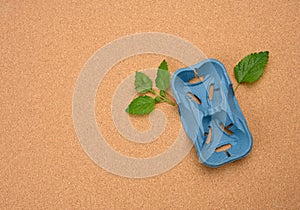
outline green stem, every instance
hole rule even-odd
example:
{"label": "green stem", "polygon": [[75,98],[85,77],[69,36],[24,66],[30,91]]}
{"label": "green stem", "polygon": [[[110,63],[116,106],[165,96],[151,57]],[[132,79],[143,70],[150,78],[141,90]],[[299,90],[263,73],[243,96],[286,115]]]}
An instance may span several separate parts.
{"label": "green stem", "polygon": [[240,84],[241,83],[238,83],[234,90],[236,92]]}
{"label": "green stem", "polygon": [[163,96],[159,94],[154,90],[153,89],[149,91],[156,96],[160,97],[162,100],[173,106],[177,105],[166,97]]}
{"label": "green stem", "polygon": [[173,106],[177,105],[168,99],[166,99],[166,102],[171,105]]}
{"label": "green stem", "polygon": [[175,103],[174,103],[167,98],[167,97],[160,95],[158,96],[169,104],[173,106],[175,106]]}

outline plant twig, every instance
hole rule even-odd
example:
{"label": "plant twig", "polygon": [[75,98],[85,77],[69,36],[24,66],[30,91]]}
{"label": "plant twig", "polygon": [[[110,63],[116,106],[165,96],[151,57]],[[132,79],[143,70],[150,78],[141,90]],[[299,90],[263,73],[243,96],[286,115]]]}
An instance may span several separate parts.
{"label": "plant twig", "polygon": [[171,105],[174,106],[177,104],[175,103],[171,100],[164,96],[163,96],[155,91],[155,90],[152,89],[150,92],[156,96],[160,97],[164,102],[166,102]]}
{"label": "plant twig", "polygon": [[238,83],[234,90],[236,92],[240,84],[241,83]]}

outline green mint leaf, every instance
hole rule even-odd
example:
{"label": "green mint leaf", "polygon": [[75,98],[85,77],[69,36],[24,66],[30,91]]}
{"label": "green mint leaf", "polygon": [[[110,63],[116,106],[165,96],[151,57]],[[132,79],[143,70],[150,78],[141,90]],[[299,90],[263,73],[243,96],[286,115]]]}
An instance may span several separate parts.
{"label": "green mint leaf", "polygon": [[127,112],[130,114],[137,115],[141,115],[148,114],[154,110],[155,102],[155,100],[149,96],[139,96],[130,103],[127,108],[126,111]]}
{"label": "green mint leaf", "polygon": [[164,97],[166,96],[166,94],[164,90],[160,90],[160,95]]}
{"label": "green mint leaf", "polygon": [[166,91],[170,86],[170,72],[168,70],[168,66],[166,61],[164,59],[158,68],[156,80],[155,80],[157,88],[159,88],[161,90]]}
{"label": "green mint leaf", "polygon": [[163,60],[158,68],[159,69],[165,70],[168,71],[168,66],[166,61],[164,60]]}
{"label": "green mint leaf", "polygon": [[234,71],[236,79],[237,79],[238,83],[244,83],[242,82],[248,83],[252,83],[258,80],[261,76],[262,75],[269,58],[269,53],[270,52],[266,51],[265,52],[253,53],[249,55],[244,58],[234,67]]}
{"label": "green mint leaf", "polygon": [[135,90],[139,93],[146,93],[152,90],[152,82],[150,78],[145,74],[141,72],[136,72],[135,77],[135,83],[134,81],[135,86]]}

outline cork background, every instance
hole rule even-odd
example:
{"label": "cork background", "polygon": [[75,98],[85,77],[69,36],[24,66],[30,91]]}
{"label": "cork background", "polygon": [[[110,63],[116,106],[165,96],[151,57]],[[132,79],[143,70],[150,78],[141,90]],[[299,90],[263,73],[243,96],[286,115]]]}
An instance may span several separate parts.
{"label": "cork background", "polygon": [[[300,4],[298,0],[282,1],[141,1],[56,1],[26,1],[0,0],[0,38],[1,42],[0,79],[0,209],[300,209],[300,144],[299,77]],[[108,172],[96,165],[83,150],[75,133],[72,118],[72,97],[76,80],[83,66],[93,53],[106,44],[125,35],[151,31],[171,34],[184,38],[198,47],[209,57],[215,58],[224,63],[235,86],[233,68],[240,59],[251,52],[269,50],[270,54],[269,62],[263,76],[257,83],[250,85],[241,85],[235,94],[246,118],[254,140],[253,150],[248,157],[216,169],[210,169],[199,163],[194,147],[181,163],[169,171],[154,177],[142,179],[133,179],[121,177]],[[117,133],[111,118],[111,107],[112,95],[120,81],[137,70],[157,67],[162,59],[167,59],[171,72],[183,66],[179,61],[159,55],[139,55],[124,60],[113,67],[105,77],[98,90],[95,109],[98,123],[108,143],[120,153],[135,157],[150,157],[161,153],[171,145],[180,126],[180,121],[176,109],[164,104],[159,105],[166,115],[169,123],[164,133],[154,142],[142,145],[130,142]],[[150,127],[148,117],[132,117],[131,122],[138,130],[146,130]]]}

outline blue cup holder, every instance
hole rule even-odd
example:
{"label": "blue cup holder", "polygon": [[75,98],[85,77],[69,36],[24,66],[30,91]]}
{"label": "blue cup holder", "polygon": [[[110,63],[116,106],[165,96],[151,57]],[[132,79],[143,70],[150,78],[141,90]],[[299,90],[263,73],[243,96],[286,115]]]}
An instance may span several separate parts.
{"label": "blue cup holder", "polygon": [[246,156],[250,151],[252,147],[252,136],[250,132],[245,119],[239,106],[233,91],[232,84],[222,63],[214,59],[206,59],[195,65],[177,70],[172,77],[172,90],[178,105],[178,109],[184,129],[189,138],[193,141],[197,151],[199,159],[206,165],[212,167],[217,167],[222,165],[239,159]]}

